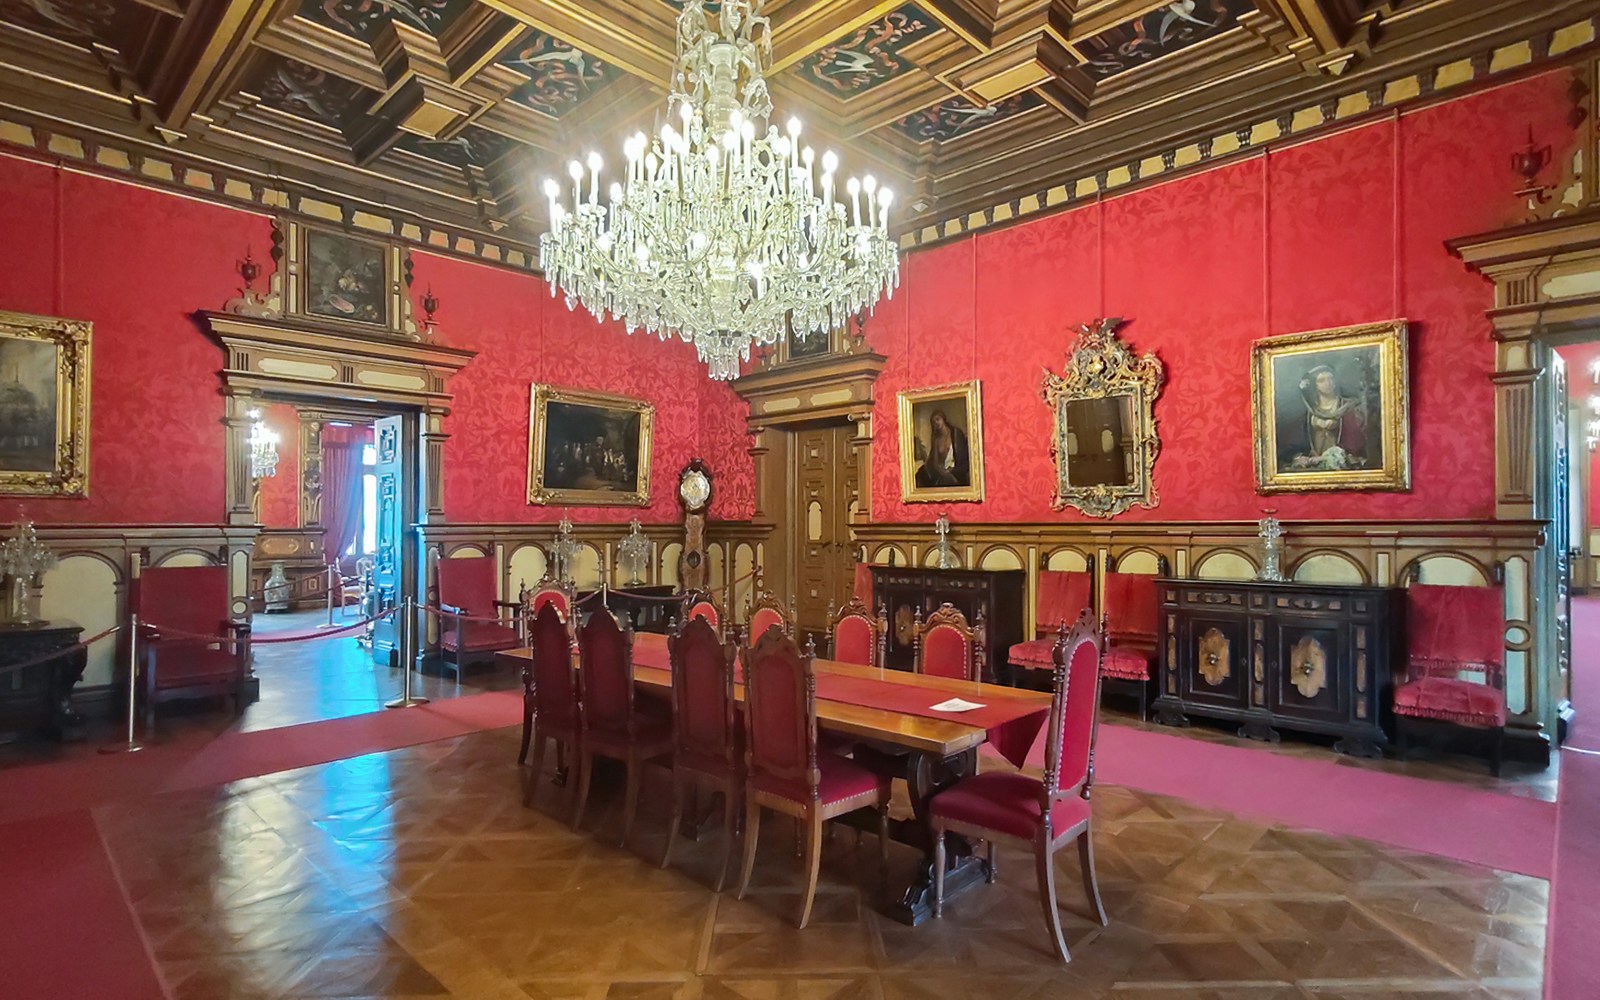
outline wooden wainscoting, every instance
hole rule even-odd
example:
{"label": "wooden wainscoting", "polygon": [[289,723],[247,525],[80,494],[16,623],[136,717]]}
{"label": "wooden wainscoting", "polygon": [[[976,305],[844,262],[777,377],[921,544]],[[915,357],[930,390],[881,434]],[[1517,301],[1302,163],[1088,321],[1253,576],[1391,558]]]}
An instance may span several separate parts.
{"label": "wooden wainscoting", "polygon": [[[249,592],[252,548],[259,529],[254,526],[112,524],[84,524],[80,525],[37,525],[38,535],[58,556],[58,565],[44,576],[40,611],[43,618],[71,619],[83,626],[85,639],[115,625],[126,625],[128,583],[147,566],[228,565],[234,615],[249,615],[246,597]],[[75,689],[74,700],[86,714],[103,714],[110,709],[113,689],[126,685],[127,638],[122,633],[91,646],[84,676]]]}
{"label": "wooden wainscoting", "polygon": [[[496,561],[501,599],[514,600],[522,587],[534,588],[551,567],[550,552],[557,528],[555,523],[464,523],[419,525],[424,547],[428,602],[437,602],[437,567],[439,559],[490,556]],[[729,595],[721,597],[731,613],[740,618],[754,591],[754,571],[765,564],[768,541],[775,527],[768,523],[713,521],[707,527],[708,586],[719,590],[732,584]],[[574,523],[573,536],[580,545],[572,576],[578,589],[596,588],[603,581],[612,587],[627,587],[629,574],[619,565],[617,545],[630,533],[628,523]],[[680,522],[640,526],[654,546],[649,570],[641,576],[641,585],[676,585],[685,532]],[[437,625],[430,618],[427,639],[430,647],[438,643]]]}
{"label": "wooden wainscoting", "polygon": [[[1537,744],[1547,754],[1565,695],[1555,658],[1545,655],[1545,637],[1557,627],[1552,612],[1539,612],[1537,570],[1546,527],[1539,521],[1482,520],[1435,522],[1401,521],[1285,521],[1285,574],[1304,582],[1391,586],[1413,581],[1441,584],[1482,585],[1505,580],[1507,693],[1511,717],[1508,735]],[[1253,579],[1260,561],[1256,522],[1146,522],[1110,523],[956,523],[952,535],[963,568],[1025,569],[1028,581],[1025,632],[1034,631],[1034,589],[1040,569],[1080,570],[1092,564],[1098,571],[1169,573],[1180,578]],[[918,566],[933,565],[935,536],[931,524],[871,523],[853,527],[859,558],[870,563]]]}

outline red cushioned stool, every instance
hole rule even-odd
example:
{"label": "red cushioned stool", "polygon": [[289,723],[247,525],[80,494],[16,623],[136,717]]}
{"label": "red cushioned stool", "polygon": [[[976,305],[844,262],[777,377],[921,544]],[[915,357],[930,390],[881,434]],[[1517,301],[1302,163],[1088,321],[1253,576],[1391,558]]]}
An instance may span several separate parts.
{"label": "red cushioned stool", "polygon": [[1407,720],[1431,720],[1492,733],[1491,768],[1495,777],[1501,773],[1504,731],[1508,715],[1504,683],[1505,601],[1500,587],[1413,585],[1407,589],[1407,623],[1408,651],[1405,675],[1398,680],[1392,696],[1397,754],[1404,760],[1408,743]]}

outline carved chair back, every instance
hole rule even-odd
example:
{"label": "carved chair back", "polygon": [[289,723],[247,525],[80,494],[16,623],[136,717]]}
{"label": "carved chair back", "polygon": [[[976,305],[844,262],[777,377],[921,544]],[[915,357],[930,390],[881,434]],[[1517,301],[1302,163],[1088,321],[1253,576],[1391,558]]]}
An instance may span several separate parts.
{"label": "carved chair back", "polygon": [[1501,690],[1504,685],[1505,622],[1503,589],[1499,587],[1426,585],[1416,584],[1406,588],[1407,676],[1411,681],[1427,676],[1477,680]]}
{"label": "carved chair back", "polygon": [[765,776],[815,800],[821,779],[818,763],[814,654],[809,644],[803,653],[789,637],[774,631],[762,635],[753,646],[741,650],[748,717],[746,752],[747,773],[752,777]]}
{"label": "carved chair back", "polygon": [[686,608],[685,619],[690,620],[698,617],[706,620],[715,628],[721,628],[723,624],[723,615],[721,609],[709,591],[689,591],[684,596],[684,604]]}
{"label": "carved chair back", "polygon": [[543,726],[577,731],[579,698],[573,666],[573,639],[565,615],[553,604],[547,604],[531,619],[529,639],[533,674],[532,678],[535,710]]}
{"label": "carved chair back", "polygon": [[680,628],[675,620],[669,628],[668,645],[672,676],[672,697],[676,748],[679,754],[721,761],[731,772],[737,765],[735,679],[737,651],[734,643],[726,641],[705,618],[693,618]]}
{"label": "carved chair back", "polygon": [[615,616],[606,608],[599,608],[589,614],[578,631],[580,716],[584,730],[631,736],[635,733],[634,686],[632,675],[633,632],[620,625]]}
{"label": "carved chair back", "polygon": [[746,607],[746,620],[749,632],[748,639],[752,644],[770,628],[775,625],[792,638],[794,634],[795,608],[792,600],[786,607],[772,592],[760,591]]}
{"label": "carved chair back", "polygon": [[976,619],[970,626],[962,613],[950,603],[944,603],[924,621],[918,608],[914,617],[914,660],[916,673],[965,680],[980,680],[984,662],[985,626],[981,607]]}
{"label": "carved chair back", "polygon": [[524,592],[523,597],[524,613],[530,617],[537,614],[545,604],[554,604],[563,615],[571,617],[576,601],[574,589],[571,584],[547,576],[541,579],[533,590]]}
{"label": "carved chair back", "polygon": [[886,609],[882,608],[874,617],[867,605],[853,596],[837,613],[829,612],[832,658],[837,661],[879,667],[883,665],[887,630]]}
{"label": "carved chair back", "polygon": [[1093,757],[1097,734],[1102,660],[1105,643],[1105,619],[1096,621],[1088,611],[1083,611],[1069,631],[1061,627],[1053,652],[1054,669],[1052,681],[1053,694],[1048,731],[1042,797],[1043,815],[1049,815],[1050,806],[1056,801],[1072,796],[1089,797],[1093,781]]}

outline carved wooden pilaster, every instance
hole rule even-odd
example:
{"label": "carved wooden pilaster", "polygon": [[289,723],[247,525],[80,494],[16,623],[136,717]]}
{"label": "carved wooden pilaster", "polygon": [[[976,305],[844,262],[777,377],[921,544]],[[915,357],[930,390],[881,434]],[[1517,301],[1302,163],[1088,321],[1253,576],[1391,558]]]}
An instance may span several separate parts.
{"label": "carved wooden pilaster", "polygon": [[231,391],[225,394],[224,432],[225,436],[225,488],[228,506],[227,523],[231,525],[255,525],[258,520],[255,510],[253,494],[256,486],[250,467],[251,447],[250,438],[252,422],[248,412],[258,404],[254,393]]}
{"label": "carved wooden pilaster", "polygon": [[444,442],[451,436],[443,431],[444,411],[429,411],[422,414],[422,458],[421,481],[423,490],[422,503],[422,520],[432,523],[444,520],[442,501],[443,453]]}
{"label": "carved wooden pilaster", "polygon": [[769,473],[766,458],[771,451],[770,444],[771,432],[764,429],[752,431],[750,438],[752,443],[746,452],[751,458],[754,469],[753,499],[754,507],[752,519],[758,521],[766,521],[768,504],[767,499],[768,482],[775,478],[781,482],[782,478],[781,472],[775,477]]}
{"label": "carved wooden pilaster", "polygon": [[848,414],[848,418],[854,426],[854,435],[849,443],[855,454],[858,471],[858,504],[851,523],[871,523],[873,508],[872,493],[872,411],[868,408]]}

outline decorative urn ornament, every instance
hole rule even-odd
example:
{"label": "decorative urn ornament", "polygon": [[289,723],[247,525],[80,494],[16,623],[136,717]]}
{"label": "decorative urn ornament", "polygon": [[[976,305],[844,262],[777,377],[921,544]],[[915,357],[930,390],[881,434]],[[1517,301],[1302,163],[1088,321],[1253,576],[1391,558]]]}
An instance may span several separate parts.
{"label": "decorative urn ornament", "polygon": [[289,608],[290,586],[283,561],[273,561],[263,588],[266,612],[273,613],[287,612]]}

